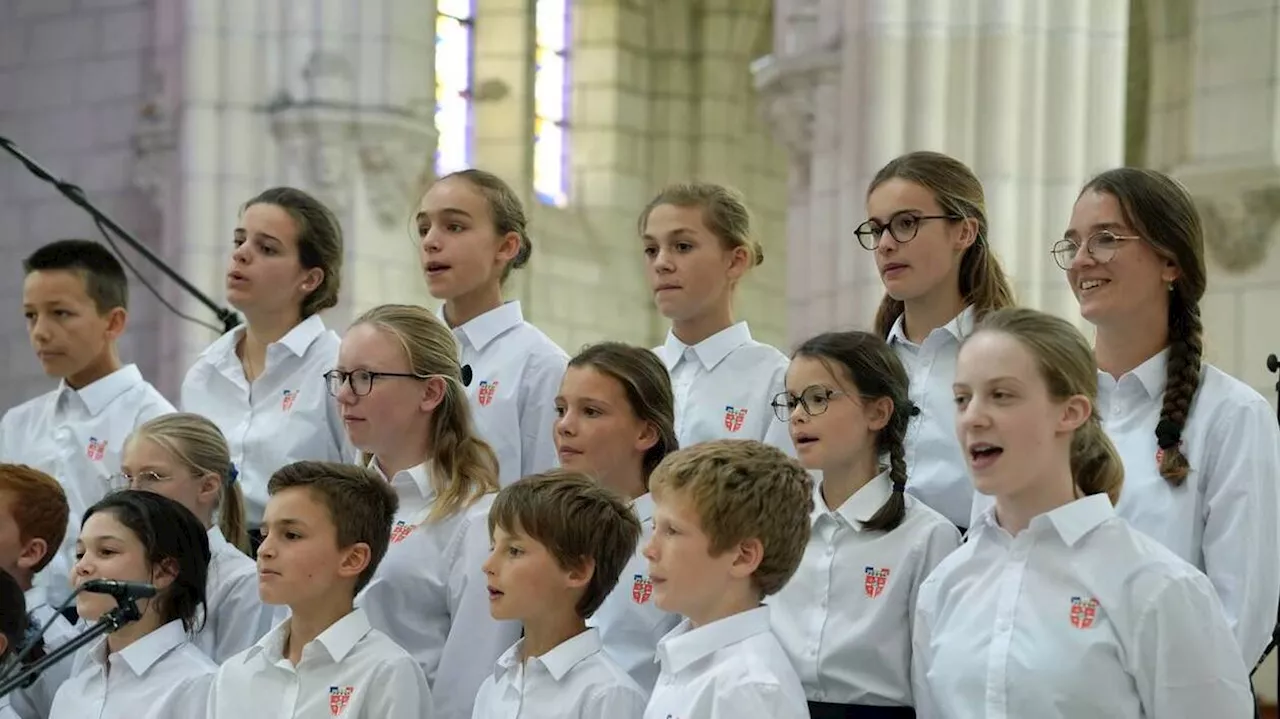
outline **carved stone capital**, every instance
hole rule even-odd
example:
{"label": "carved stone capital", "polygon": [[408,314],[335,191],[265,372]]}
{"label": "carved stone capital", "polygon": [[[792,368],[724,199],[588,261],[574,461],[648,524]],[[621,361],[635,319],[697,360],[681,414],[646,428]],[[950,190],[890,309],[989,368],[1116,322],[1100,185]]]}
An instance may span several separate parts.
{"label": "carved stone capital", "polygon": [[1206,249],[1222,268],[1230,272],[1243,273],[1265,261],[1274,234],[1280,226],[1280,167],[1266,164],[1245,167],[1199,165],[1183,168],[1175,173],[1194,197],[1204,226]]}
{"label": "carved stone capital", "polygon": [[375,218],[384,229],[392,230],[398,226],[405,227],[419,198],[416,194],[434,177],[433,156],[438,134],[431,118],[417,117],[405,114],[382,113],[364,117],[360,124],[358,141],[360,164],[363,170],[368,199]]}
{"label": "carved stone capital", "polygon": [[759,96],[764,120],[777,140],[797,159],[807,158],[812,154],[816,99],[820,92],[835,92],[840,64],[840,55],[838,46],[791,56],[780,57],[771,55],[759,59],[752,64],[755,88]]}
{"label": "carved stone capital", "polygon": [[180,128],[172,112],[157,98],[144,103],[140,111],[138,127],[133,136],[134,162],[132,184],[140,190],[158,207],[165,206],[162,196],[165,190],[171,187],[178,152]]}
{"label": "carved stone capital", "polygon": [[351,209],[354,190],[352,175],[355,165],[355,124],[351,109],[315,102],[296,104],[283,100],[276,102],[270,112],[272,133],[285,151],[288,160],[299,173],[302,185],[342,218]]}

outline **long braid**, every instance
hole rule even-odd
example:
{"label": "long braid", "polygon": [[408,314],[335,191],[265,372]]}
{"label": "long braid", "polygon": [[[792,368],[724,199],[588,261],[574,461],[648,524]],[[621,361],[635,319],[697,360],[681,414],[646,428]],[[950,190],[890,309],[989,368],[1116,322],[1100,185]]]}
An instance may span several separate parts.
{"label": "long braid", "polygon": [[1202,340],[1203,328],[1197,303],[1186,303],[1176,287],[1171,293],[1169,306],[1170,346],[1161,414],[1155,432],[1159,449],[1159,472],[1175,488],[1184,482],[1190,470],[1189,462],[1181,450],[1181,440],[1200,381],[1203,345]]}
{"label": "long braid", "polygon": [[882,452],[887,451],[890,458],[890,479],[892,483],[892,493],[872,517],[863,524],[865,529],[889,531],[897,527],[905,517],[906,509],[905,489],[907,478],[907,469],[905,459],[905,439],[911,418],[921,411],[908,400],[902,405],[895,404],[892,418],[878,436],[877,448]]}

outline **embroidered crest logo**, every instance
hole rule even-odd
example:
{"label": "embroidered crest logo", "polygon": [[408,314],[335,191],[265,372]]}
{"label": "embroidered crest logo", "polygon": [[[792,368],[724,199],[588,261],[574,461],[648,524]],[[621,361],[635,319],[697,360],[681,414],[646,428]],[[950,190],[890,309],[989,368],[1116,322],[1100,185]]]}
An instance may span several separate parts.
{"label": "embroidered crest logo", "polygon": [[282,400],[282,411],[287,412],[292,408],[296,399],[299,390],[289,390],[287,389],[283,391]]}
{"label": "embroidered crest logo", "polygon": [[738,432],[743,426],[748,411],[746,408],[737,410],[731,406],[726,406],[724,421],[724,425],[727,430],[731,432]]}
{"label": "embroidered crest logo", "polygon": [[1078,629],[1089,629],[1095,622],[1099,603],[1096,598],[1071,597],[1070,623]]}
{"label": "embroidered crest logo", "polygon": [[335,717],[340,716],[345,710],[349,703],[354,687],[350,686],[343,687],[331,686],[329,689],[329,702],[330,714]]}
{"label": "embroidered crest logo", "polygon": [[91,437],[88,443],[86,452],[87,458],[93,461],[98,461],[102,460],[106,452],[107,444],[107,440],[99,440],[95,437]]}
{"label": "embroidered crest logo", "polygon": [[636,603],[641,604],[648,602],[651,597],[653,589],[653,583],[649,578],[640,574],[634,575],[633,590],[633,598]]}
{"label": "embroidered crest logo", "polygon": [[496,381],[481,381],[478,387],[477,397],[478,401],[481,406],[488,406],[493,400],[499,383]]}
{"label": "embroidered crest logo", "polygon": [[887,583],[890,573],[890,568],[876,568],[868,565],[865,569],[865,576],[864,585],[865,593],[868,598],[875,598],[881,595]]}
{"label": "embroidered crest logo", "polygon": [[390,543],[395,544],[403,541],[411,535],[415,529],[415,525],[409,524],[401,520],[395,522],[392,528],[390,536]]}

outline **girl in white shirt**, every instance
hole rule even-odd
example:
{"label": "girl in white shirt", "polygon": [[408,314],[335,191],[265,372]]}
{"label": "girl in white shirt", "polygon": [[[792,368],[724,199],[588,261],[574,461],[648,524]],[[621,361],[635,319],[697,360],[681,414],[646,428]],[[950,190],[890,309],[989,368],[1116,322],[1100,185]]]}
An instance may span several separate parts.
{"label": "girl in white shirt", "polygon": [[653,502],[648,492],[649,475],[668,453],[678,448],[674,428],[673,394],[666,369],[651,350],[615,342],[605,342],[586,347],[570,361],[555,401],[557,417],[554,433],[561,466],[584,473],[628,499],[641,524],[641,536],[634,555],[625,566],[613,591],[587,622],[599,630],[605,649],[647,693],[653,689],[659,669],[655,659],[656,643],[679,623],[679,616],[660,610],[652,600],[652,584],[642,549],[653,535]]}
{"label": "girl in white shirt", "polygon": [[942,561],[919,589],[913,641],[913,679],[918,716],[925,718],[1036,717],[1042,719],[1165,719],[1250,716],[1253,709],[1247,672],[1213,587],[1202,573],[1117,516],[1112,506],[1124,480],[1124,468],[1095,411],[1097,377],[1088,343],[1069,321],[1027,309],[1006,309],[990,314],[962,346],[955,378],[956,428],[978,491],[995,498],[995,504],[976,521],[965,544]]}
{"label": "girl in white shirt", "polygon": [[206,588],[206,613],[194,643],[218,664],[254,644],[270,627],[270,613],[264,608],[258,593],[258,576],[255,562],[247,556],[248,539],[244,524],[243,498],[225,439],[214,423],[203,417],[185,412],[161,416],[138,427],[126,442],[122,462],[122,479],[132,489],[154,491],[177,501],[194,513],[206,529],[211,555]]}
{"label": "girl in white shirt", "polygon": [[[210,552],[206,530],[189,510],[174,500],[152,492],[125,490],[112,493],[86,511],[76,546],[77,561],[72,574],[76,587],[95,579],[153,584],[158,593],[152,598],[135,600],[142,617],[91,643],[74,657],[71,676],[56,692],[49,719],[161,719],[202,716],[217,665],[188,641],[203,612]],[[117,607],[117,600],[108,594],[84,592],[78,595],[76,605],[80,617],[92,625]]]}
{"label": "girl in white shirt", "polygon": [[333,367],[339,342],[337,334],[326,328],[318,313],[337,304],[344,251],[341,226],[333,212],[309,194],[291,187],[267,189],[244,205],[235,231],[226,279],[227,301],[244,315],[246,322],[213,342],[189,369],[181,389],[181,409],[211,418],[227,439],[244,491],[247,521],[255,548],[260,538],[257,530],[267,498],[267,481],[276,469],[298,460],[351,461],[355,454],[346,444],[337,410],[326,395],[322,375]]}
{"label": "girl in white shirt", "polygon": [[492,449],[474,432],[455,340],[446,326],[425,308],[405,305],[384,305],[371,309],[355,321],[342,340],[336,369],[326,375],[329,391],[334,396],[352,443],[362,452],[362,461],[388,480],[400,499],[388,551],[370,583],[356,599],[373,627],[387,634],[417,659],[432,689],[435,718],[469,719],[477,691],[501,655],[520,637],[520,623],[495,621],[489,614],[487,585],[480,568],[489,553],[488,512],[498,487],[497,462]]}
{"label": "girl in white shirt", "polygon": [[654,349],[670,373],[675,398],[676,434],[683,448],[712,439],[756,439],[795,455],[785,427],[773,422],[769,401],[783,389],[787,357],[773,347],[754,341],[746,321],[734,321],[733,298],[737,283],[764,258],[761,246],[751,238],[750,214],[738,192],[712,183],[674,184],[663,189],[642,212],[638,222],[646,264],[646,273],[658,311],[672,322],[665,344]]}
{"label": "girl in white shirt", "polygon": [[1104,427],[1125,462],[1126,483],[1116,513],[1207,574],[1221,599],[1247,665],[1257,662],[1275,626],[1280,585],[1280,521],[1279,517],[1280,433],[1268,402],[1250,387],[1204,361],[1199,302],[1206,289],[1204,231],[1191,196],[1173,180],[1155,171],[1125,168],[1103,173],[1086,184],[1074,207],[1068,230],[1052,250],[1087,320],[1096,327],[1095,354],[1099,371],[1099,405]]}
{"label": "girl in white shirt", "polygon": [[504,302],[502,286],[512,270],[525,266],[533,252],[523,206],[515,192],[503,179],[481,170],[469,169],[441,177],[423,196],[415,219],[420,242],[422,267],[431,296],[445,301],[439,313],[459,341],[461,363],[468,371],[466,389],[478,431],[497,453],[502,486],[556,466],[554,445],[547,428],[554,419],[553,401],[567,361],[567,354],[535,326],[524,320],[519,301]]}
{"label": "girl in white shirt", "polygon": [[903,442],[915,407],[908,398],[908,380],[901,362],[884,340],[866,331],[821,334],[802,343],[793,355],[787,374],[787,390],[773,401],[778,420],[787,423],[801,463],[809,470],[821,470],[808,544],[800,567],[780,592],[770,599],[772,627],[800,675],[814,719],[857,717],[915,717],[910,679],[911,629],[918,588],[935,566],[961,543],[958,530],[944,517],[904,492],[908,480]]}
{"label": "girl in white shirt", "polygon": [[990,245],[983,187],[973,172],[960,161],[940,153],[921,151],[897,157],[880,170],[868,188],[866,203],[868,218],[854,231],[861,246],[875,253],[875,262],[886,292],[874,319],[875,332],[888,340],[909,372],[911,400],[921,409],[906,437],[907,491],[963,529],[968,526],[974,495],[954,432],[954,412],[949,395],[959,344],[985,312],[1013,305],[1013,292]]}

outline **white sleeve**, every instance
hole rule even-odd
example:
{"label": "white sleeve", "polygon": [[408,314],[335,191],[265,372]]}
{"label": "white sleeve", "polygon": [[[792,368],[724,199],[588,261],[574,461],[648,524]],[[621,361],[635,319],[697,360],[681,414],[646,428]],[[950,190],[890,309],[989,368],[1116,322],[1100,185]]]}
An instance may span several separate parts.
{"label": "white sleeve", "polygon": [[958,529],[949,522],[940,522],[931,527],[923,549],[923,557],[919,575],[916,580],[917,584],[911,591],[908,620],[913,622],[916,611],[921,587],[931,573],[947,556],[961,545],[961,539]]}
{"label": "white sleeve", "polygon": [[556,418],[555,400],[567,366],[567,357],[562,354],[541,354],[532,356],[522,378],[519,396],[519,430],[521,434],[521,477],[559,467],[558,457],[554,442],[553,428]]}
{"label": "white sleeve", "polygon": [[1280,596],[1280,564],[1275,560],[1280,551],[1280,491],[1280,428],[1269,405],[1259,395],[1251,402],[1227,406],[1228,416],[1214,419],[1204,468],[1197,468],[1204,478],[1204,530],[1202,541],[1204,568],[1225,609],[1227,622],[1238,642],[1246,666],[1252,667],[1259,658],[1275,627]]}
{"label": "white sleeve", "polygon": [[245,573],[230,578],[224,586],[218,605],[210,608],[210,613],[216,617],[212,660],[219,664],[255,644],[270,628],[270,615],[262,603],[258,591],[257,575]]}
{"label": "white sleeve", "polygon": [[712,700],[711,712],[707,719],[809,719],[807,706],[802,711],[793,706],[779,686],[764,684],[743,684],[732,687],[731,692],[717,693]]}
{"label": "white sleeve", "polygon": [[371,693],[371,700],[365,704],[366,710],[362,715],[382,719],[437,719],[443,715],[434,709],[432,695],[420,666],[411,657],[405,656],[382,665],[372,678],[371,686],[377,689]]}
{"label": "white sleeve", "polygon": [[1162,587],[1152,593],[1149,587],[1135,586],[1135,602],[1144,602],[1145,608],[1136,616],[1133,634],[1126,653],[1145,716],[1167,719],[1202,719],[1206,717],[1250,717],[1253,712],[1253,700],[1248,675],[1237,644],[1229,631],[1222,607],[1211,584],[1201,574],[1188,574],[1165,577]]}
{"label": "white sleeve", "polygon": [[930,648],[932,627],[932,617],[937,597],[937,583],[930,584],[927,579],[919,588],[915,609],[912,620],[911,665],[911,683],[913,698],[917,719],[936,719],[943,716],[938,705],[933,698],[927,681],[931,652]]}
{"label": "white sleeve", "polygon": [[490,542],[485,514],[472,508],[459,533],[446,552],[455,557],[450,563],[447,593],[451,617],[450,626],[433,686],[436,706],[436,717],[440,719],[467,719],[471,717],[476,694],[486,678],[492,676],[495,663],[502,654],[520,638],[522,628],[519,622],[494,620],[489,613],[489,598],[482,566],[488,555]]}

